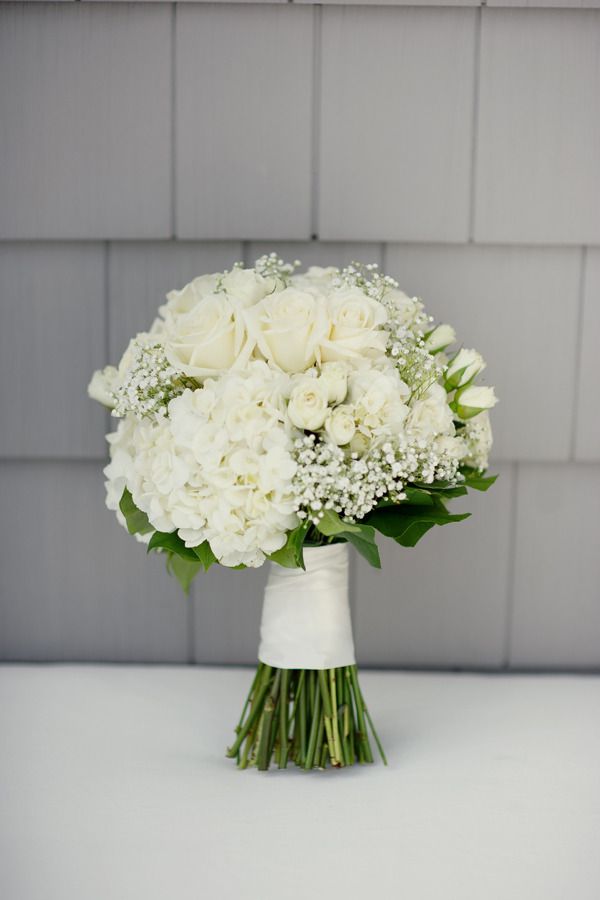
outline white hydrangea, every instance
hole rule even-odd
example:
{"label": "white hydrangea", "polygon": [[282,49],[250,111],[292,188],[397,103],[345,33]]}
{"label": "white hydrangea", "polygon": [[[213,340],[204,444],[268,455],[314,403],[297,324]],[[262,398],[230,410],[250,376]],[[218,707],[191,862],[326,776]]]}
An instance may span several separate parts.
{"label": "white hydrangea", "polygon": [[372,368],[363,369],[351,374],[349,381],[349,399],[352,404],[358,438],[355,442],[355,449],[376,446],[388,439],[399,439],[404,437],[404,423],[409,413],[408,401],[410,393],[408,386],[402,381],[396,369],[387,366],[382,372]]}
{"label": "white hydrangea", "polygon": [[452,412],[448,405],[447,393],[441,385],[435,383],[430,385],[425,394],[413,402],[406,423],[406,430],[412,437],[424,444],[431,443],[438,435],[453,435],[455,430]]}
{"label": "white hydrangea", "polygon": [[140,422],[129,416],[121,422],[115,435],[110,435],[111,461],[105,472],[107,479],[107,504],[116,510],[124,488],[129,488],[136,506],[146,513],[151,524],[161,532],[176,531],[188,546],[197,546],[207,539],[217,559],[225,566],[259,566],[267,556],[285,544],[288,530],[297,524],[291,483],[297,467],[291,453],[296,433],[285,414],[290,379],[256,360],[242,373],[229,373],[218,379],[208,379],[200,390],[187,389],[169,403],[168,415]]}

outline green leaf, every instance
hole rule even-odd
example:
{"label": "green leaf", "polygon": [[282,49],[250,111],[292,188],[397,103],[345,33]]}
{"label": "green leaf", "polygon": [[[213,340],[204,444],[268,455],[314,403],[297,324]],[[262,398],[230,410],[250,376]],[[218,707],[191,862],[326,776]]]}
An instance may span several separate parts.
{"label": "green leaf", "polygon": [[360,533],[361,526],[356,524],[345,522],[340,517],[333,509],[326,510],[316,526],[317,530],[326,536],[335,536],[344,533]]}
{"label": "green leaf", "polygon": [[363,557],[374,567],[381,568],[381,564],[378,547],[375,541],[375,531],[373,527],[364,523],[353,523],[345,522],[334,510],[326,510],[316,527],[319,532],[329,537],[337,537],[352,544]]}
{"label": "green leaf", "polygon": [[472,382],[474,376],[467,382],[463,385],[459,385],[461,380],[469,365],[455,371],[450,378],[445,380],[444,387],[447,393],[451,392],[459,387],[464,387]]}
{"label": "green leaf", "polygon": [[466,468],[462,470],[465,477],[464,485],[469,488],[480,491],[486,491],[494,484],[498,477],[498,475],[486,476],[483,475],[475,469],[468,469]]}
{"label": "green leaf", "polygon": [[303,556],[303,547],[306,534],[310,526],[309,522],[305,521],[289,532],[286,543],[282,548],[269,555],[270,560],[284,567],[293,568],[305,568]]}
{"label": "green leaf", "polygon": [[420,488],[408,486],[404,488],[404,492],[406,495],[406,499],[400,502],[419,506],[432,507],[434,504],[433,496],[424,488]]}
{"label": "green leaf", "polygon": [[367,525],[360,525],[360,535],[353,532],[342,533],[346,538],[369,563],[373,567],[381,569],[381,562],[378,547],[375,540],[375,529]]}
{"label": "green leaf", "polygon": [[119,507],[126,521],[128,532],[131,534],[146,534],[155,530],[144,513],[136,507],[131,494],[127,488],[125,488],[119,503]]}
{"label": "green leaf", "polygon": [[212,550],[208,541],[207,540],[192,549],[194,554],[200,561],[205,572],[208,571],[213,564],[217,563],[217,559]]}
{"label": "green leaf", "polygon": [[202,567],[202,563],[197,559],[194,561],[169,552],[167,558],[167,570],[176,577],[185,594],[189,596],[192,581],[198,572]]}
{"label": "green leaf", "polygon": [[395,506],[376,509],[369,514],[366,521],[383,534],[406,546],[414,546],[423,535],[435,525],[442,525],[461,521],[469,517],[470,513],[451,514],[444,509],[436,507],[428,508],[422,506],[405,504],[400,504]]}
{"label": "green leaf", "polygon": [[446,499],[450,499],[466,495],[467,491],[466,487],[462,484],[458,485],[447,482],[440,481],[429,484],[415,483],[414,486],[420,490],[427,492],[433,495],[441,495]]}
{"label": "green leaf", "polygon": [[191,561],[198,561],[198,557],[193,548],[186,547],[182,539],[178,536],[176,532],[169,533],[155,532],[148,545],[147,552],[157,549],[162,549],[170,552],[183,559]]}
{"label": "green leaf", "polygon": [[414,547],[417,543],[428,531],[434,527],[436,523],[432,522],[415,521],[399,536],[393,539],[399,544],[406,547]]}

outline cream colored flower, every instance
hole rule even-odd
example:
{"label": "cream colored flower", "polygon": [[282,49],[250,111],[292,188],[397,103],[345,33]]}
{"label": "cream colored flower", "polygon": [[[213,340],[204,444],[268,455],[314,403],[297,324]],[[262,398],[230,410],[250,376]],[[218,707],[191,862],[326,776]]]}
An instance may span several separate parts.
{"label": "cream colored flower", "polygon": [[119,377],[117,369],[113,366],[108,365],[104,369],[95,371],[88,386],[87,391],[90,398],[95,400],[110,409],[114,408],[115,403],[114,392],[119,383]]}
{"label": "cream colored flower", "polygon": [[446,384],[447,388],[457,388],[467,384],[469,382],[486,367],[486,363],[480,353],[472,349],[461,349],[450,362],[445,374]]}
{"label": "cream colored flower", "polygon": [[424,309],[423,303],[416,297],[412,297],[408,295],[403,291],[397,288],[393,288],[386,292],[385,297],[386,303],[392,305],[394,311],[393,315],[394,321],[401,325],[408,327],[414,326],[422,316]]}
{"label": "cream colored flower", "polygon": [[246,311],[246,319],[249,331],[265,358],[286,372],[295,373],[303,372],[315,362],[318,346],[327,330],[327,320],[324,301],[320,298],[298,290],[293,286],[265,297],[262,301]]}
{"label": "cream colored flower", "polygon": [[265,278],[253,269],[246,269],[236,266],[221,279],[220,286],[234,300],[243,306],[249,306],[259,301],[274,289],[275,284],[274,279]]}
{"label": "cream colored flower", "polygon": [[312,431],[318,431],[324,424],[328,409],[328,392],[326,384],[317,378],[306,378],[301,381],[292,389],[288,409],[288,417],[297,428]]}
{"label": "cream colored flower", "polygon": [[215,291],[221,276],[219,272],[200,276],[194,279],[180,290],[173,290],[166,294],[167,303],[159,307],[159,313],[167,323],[171,324],[175,318],[190,311],[204,298]]}
{"label": "cream colored flower", "polygon": [[436,383],[430,386],[425,396],[414,402],[406,422],[407,433],[422,441],[430,441],[438,435],[454,435],[453,415],[448,403],[448,398],[446,392],[442,386]]}
{"label": "cream colored flower", "polygon": [[456,333],[454,328],[448,324],[440,324],[429,334],[425,340],[425,348],[431,353],[436,353],[446,348],[456,340]]}
{"label": "cream colored flower", "polygon": [[340,405],[329,412],[325,421],[325,430],[331,442],[339,446],[343,446],[349,443],[352,439],[356,431],[353,408],[348,405]]}
{"label": "cream colored flower", "polygon": [[241,311],[224,293],[210,294],[187,313],[177,318],[166,333],[165,352],[168,360],[175,369],[193,377],[202,377],[241,367],[248,359],[251,351]]}
{"label": "cream colored flower", "polygon": [[359,288],[347,288],[330,294],[328,300],[328,310],[330,322],[330,329],[326,338],[321,342],[320,355],[322,361],[352,360],[364,357],[376,357],[384,354],[387,343],[387,335],[381,326],[387,321],[387,312],[379,302],[369,297]]}
{"label": "cream colored flower", "polygon": [[465,420],[473,417],[485,410],[488,410],[494,407],[499,400],[495,395],[493,387],[469,385],[457,391],[452,404],[452,407],[460,418]]}
{"label": "cream colored flower", "polygon": [[349,367],[345,362],[340,361],[336,362],[326,362],[321,365],[319,379],[326,384],[328,392],[328,399],[330,403],[337,404],[342,403],[346,397],[348,389],[348,381]]}

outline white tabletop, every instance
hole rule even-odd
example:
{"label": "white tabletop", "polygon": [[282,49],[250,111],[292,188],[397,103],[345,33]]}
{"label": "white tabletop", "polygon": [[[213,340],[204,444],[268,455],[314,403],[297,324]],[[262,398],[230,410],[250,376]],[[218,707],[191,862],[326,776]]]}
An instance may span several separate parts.
{"label": "white tabletop", "polygon": [[323,773],[239,771],[222,755],[252,676],[247,669],[91,666],[5,666],[0,669],[0,896],[8,900],[310,900],[393,898],[424,900],[595,900],[600,896],[600,678],[567,676],[497,676],[364,672],[361,682],[391,763]]}

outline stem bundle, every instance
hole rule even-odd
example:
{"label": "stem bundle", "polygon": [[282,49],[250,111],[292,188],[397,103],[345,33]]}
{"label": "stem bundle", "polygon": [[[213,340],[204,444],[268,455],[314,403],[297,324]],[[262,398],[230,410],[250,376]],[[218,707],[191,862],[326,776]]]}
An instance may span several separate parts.
{"label": "stem bundle", "polygon": [[330,766],[335,768],[374,762],[367,728],[368,724],[382,759],[387,764],[386,758],[360,689],[356,665],[322,670],[296,669],[277,669],[260,661],[238,724],[234,743],[227,751],[227,756],[236,759],[238,767],[256,766],[260,770],[267,770],[272,762],[285,769],[290,761],[305,770]]}

